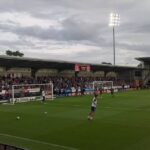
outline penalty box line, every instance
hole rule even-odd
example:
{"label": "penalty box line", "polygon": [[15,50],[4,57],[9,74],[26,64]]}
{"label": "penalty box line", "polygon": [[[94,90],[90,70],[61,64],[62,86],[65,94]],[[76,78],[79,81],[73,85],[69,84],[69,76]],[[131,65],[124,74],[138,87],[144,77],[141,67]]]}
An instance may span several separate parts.
{"label": "penalty box line", "polygon": [[47,145],[60,148],[67,150],[79,150],[77,149],[72,147],[60,145],[46,142],[42,141],[40,141],[28,138],[20,137],[12,135],[1,133],[0,132],[0,136],[3,136],[13,138],[22,140],[36,143],[41,144]]}

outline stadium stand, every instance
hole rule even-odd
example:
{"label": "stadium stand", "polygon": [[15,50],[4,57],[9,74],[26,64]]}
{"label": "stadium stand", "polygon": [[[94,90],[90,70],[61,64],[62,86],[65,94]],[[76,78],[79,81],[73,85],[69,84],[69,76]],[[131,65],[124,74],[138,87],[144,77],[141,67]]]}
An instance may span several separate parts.
{"label": "stadium stand", "polygon": [[[91,66],[90,67],[91,71],[80,70],[82,71],[75,71],[75,66],[77,62],[71,62],[52,60],[33,59],[29,58],[23,58],[3,56],[0,56],[0,100],[10,99],[11,95],[11,86],[15,84],[15,85],[24,84],[33,84],[46,83],[53,82],[54,86],[54,94],[57,95],[64,95],[68,96],[70,90],[75,92],[76,94],[76,91],[80,91],[84,88],[87,88],[88,84],[86,83],[90,83],[96,80],[101,81],[113,81],[115,86],[124,86],[128,85],[128,87],[137,87],[141,86],[142,82],[142,78],[141,73],[142,75],[143,68],[134,67],[126,66],[117,66],[97,64],[86,64],[86,65]],[[77,64],[84,65],[85,65],[85,64],[81,63]]]}
{"label": "stadium stand", "polygon": [[138,58],[135,58],[141,62],[141,67],[143,68],[142,75],[143,86],[148,87],[150,87],[150,57],[142,57]]}

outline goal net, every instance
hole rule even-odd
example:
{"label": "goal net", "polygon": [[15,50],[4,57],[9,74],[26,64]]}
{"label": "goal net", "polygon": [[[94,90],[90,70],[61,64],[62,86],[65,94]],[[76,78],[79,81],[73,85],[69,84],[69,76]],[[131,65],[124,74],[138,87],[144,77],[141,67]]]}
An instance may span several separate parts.
{"label": "goal net", "polygon": [[26,84],[16,85],[12,85],[12,99],[10,101],[11,103],[22,102],[33,101],[38,100],[42,100],[42,91],[44,91],[46,100],[53,100],[53,83],[48,83],[44,84]]}
{"label": "goal net", "polygon": [[92,84],[93,89],[94,91],[97,90],[97,91],[102,90],[109,90],[113,88],[113,81],[94,81]]}

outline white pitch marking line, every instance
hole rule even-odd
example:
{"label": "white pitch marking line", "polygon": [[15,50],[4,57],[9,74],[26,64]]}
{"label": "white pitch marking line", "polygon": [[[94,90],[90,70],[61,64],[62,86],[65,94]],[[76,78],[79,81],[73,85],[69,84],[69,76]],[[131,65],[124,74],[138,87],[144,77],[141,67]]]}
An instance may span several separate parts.
{"label": "white pitch marking line", "polygon": [[45,141],[40,141],[32,139],[21,137],[11,135],[2,133],[0,133],[0,136],[3,136],[13,138],[19,139],[32,142],[37,143],[48,145],[50,146],[62,148],[68,150],[78,150],[78,149],[71,147],[60,145],[55,144],[51,143],[43,142]]}

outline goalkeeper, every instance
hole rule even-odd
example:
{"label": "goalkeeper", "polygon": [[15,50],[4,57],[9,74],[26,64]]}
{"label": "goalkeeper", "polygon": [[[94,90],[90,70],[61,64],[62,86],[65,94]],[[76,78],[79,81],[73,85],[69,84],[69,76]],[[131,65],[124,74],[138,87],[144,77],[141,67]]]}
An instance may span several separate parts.
{"label": "goalkeeper", "polygon": [[110,92],[112,97],[114,97],[114,89],[112,88],[111,87]]}

